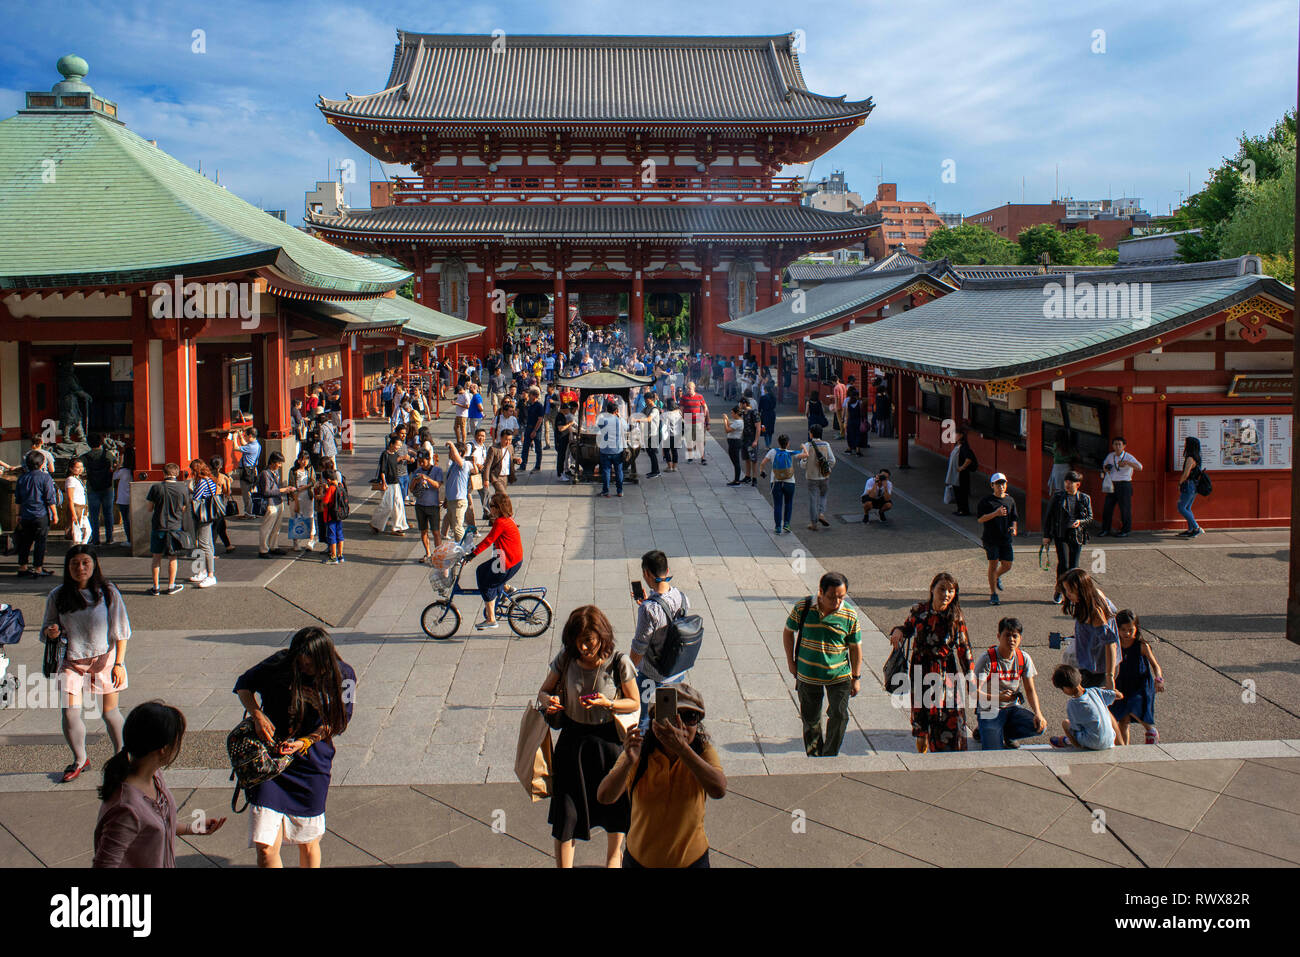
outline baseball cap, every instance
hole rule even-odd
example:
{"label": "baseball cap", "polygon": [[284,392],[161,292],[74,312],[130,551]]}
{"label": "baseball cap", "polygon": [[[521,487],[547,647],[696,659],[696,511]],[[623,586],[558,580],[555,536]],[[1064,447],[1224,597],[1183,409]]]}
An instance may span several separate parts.
{"label": "baseball cap", "polygon": [[1007,478],[1004,473],[996,472],[990,478],[990,485],[1000,482],[1006,482]]}

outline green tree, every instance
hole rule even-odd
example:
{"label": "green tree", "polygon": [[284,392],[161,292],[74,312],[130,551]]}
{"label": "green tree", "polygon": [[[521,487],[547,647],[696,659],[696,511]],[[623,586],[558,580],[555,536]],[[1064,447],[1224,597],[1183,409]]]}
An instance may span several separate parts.
{"label": "green tree", "polygon": [[1020,252],[1015,244],[974,223],[963,223],[955,227],[943,227],[933,232],[920,254],[928,260],[937,260],[946,258],[955,264],[969,265],[982,263],[1002,265],[1020,262]]}
{"label": "green tree", "polygon": [[1239,191],[1239,201],[1231,216],[1223,223],[1219,231],[1220,252],[1225,258],[1251,254],[1281,256],[1293,251],[1295,222],[1295,191],[1296,157],[1295,137],[1292,133],[1289,144],[1282,142],[1269,144],[1266,151],[1275,172],[1268,178],[1243,185]]}
{"label": "green tree", "polygon": [[414,276],[405,282],[398,290],[398,295],[409,300],[414,301]]}
{"label": "green tree", "polygon": [[1023,230],[1018,234],[1019,260],[1020,264],[1039,264],[1044,253],[1048,255],[1050,263],[1062,265],[1105,265],[1115,263],[1118,254],[1116,250],[1099,249],[1099,237],[1080,228],[1062,231],[1048,223],[1034,225]]}
{"label": "green tree", "polygon": [[1169,223],[1169,231],[1201,229],[1201,234],[1178,237],[1179,255],[1184,262],[1207,261],[1229,255],[1222,248],[1225,225],[1234,215],[1245,194],[1251,187],[1279,177],[1286,158],[1273,147],[1289,144],[1293,165],[1296,130],[1296,113],[1290,110],[1263,136],[1240,135],[1236,154],[1211,171],[1203,189],[1191,196]]}

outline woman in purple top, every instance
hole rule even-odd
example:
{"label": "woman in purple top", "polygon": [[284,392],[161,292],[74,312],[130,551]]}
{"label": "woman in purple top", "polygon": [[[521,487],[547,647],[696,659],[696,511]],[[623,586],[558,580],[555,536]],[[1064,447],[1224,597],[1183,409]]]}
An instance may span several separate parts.
{"label": "woman in purple top", "polygon": [[321,863],[320,841],[325,829],[325,807],[335,749],[331,739],[345,730],[353,710],[356,681],[355,671],[340,658],[328,634],[319,627],[307,627],[293,635],[289,648],[274,654],[240,676],[234,689],[264,741],[278,743],[279,753],[297,755],[281,774],[247,791],[250,810],[250,847],[256,848],[259,867],[281,867],[280,850],[281,842],[300,845],[300,867],[319,867]]}
{"label": "woman in purple top", "polygon": [[178,825],[176,804],[164,782],[161,769],[173,763],[180,754],[186,723],[181,711],[156,700],[134,707],[123,726],[124,747],[105,764],[99,795],[102,802],[95,830],[93,868],[175,868],[174,836],[180,835],[211,835],[225,823],[226,817],[193,819]]}

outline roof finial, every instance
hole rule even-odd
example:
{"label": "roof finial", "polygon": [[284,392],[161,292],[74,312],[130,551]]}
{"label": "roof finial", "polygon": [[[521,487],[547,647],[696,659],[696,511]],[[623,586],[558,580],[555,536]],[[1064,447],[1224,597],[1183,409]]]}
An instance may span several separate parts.
{"label": "roof finial", "polygon": [[89,66],[83,58],[74,54],[69,54],[60,58],[55,67],[64,79],[53,87],[53,92],[62,94],[69,93],[93,92],[91,87],[84,82],[84,77],[89,73]]}

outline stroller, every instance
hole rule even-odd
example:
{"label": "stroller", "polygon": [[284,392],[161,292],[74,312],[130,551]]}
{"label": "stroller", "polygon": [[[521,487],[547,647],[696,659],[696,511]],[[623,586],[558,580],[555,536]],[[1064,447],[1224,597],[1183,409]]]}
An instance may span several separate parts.
{"label": "stroller", "polygon": [[20,610],[7,604],[0,604],[0,708],[10,707],[18,698],[19,684],[17,676],[9,673],[11,661],[3,652],[4,645],[17,643],[21,639],[25,626],[24,616]]}

